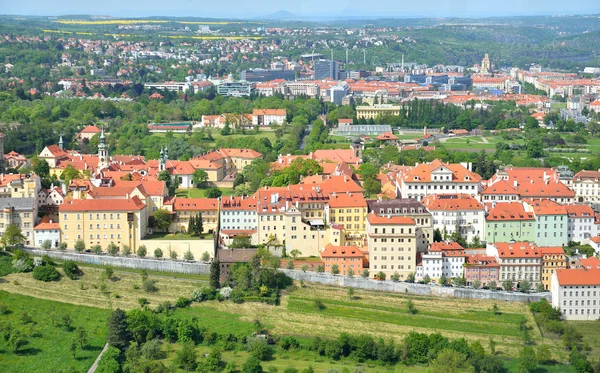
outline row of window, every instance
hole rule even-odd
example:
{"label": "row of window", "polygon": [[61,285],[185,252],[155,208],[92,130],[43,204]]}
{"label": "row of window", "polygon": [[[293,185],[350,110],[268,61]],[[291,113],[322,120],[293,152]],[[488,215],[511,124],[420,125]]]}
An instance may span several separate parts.
{"label": "row of window", "polygon": [[[400,228],[399,230],[399,234],[404,234],[405,232],[405,228]],[[379,233],[379,228],[374,228],[374,232],[372,233],[376,234]],[[395,228],[391,228],[391,234],[395,234],[396,233],[396,229]],[[386,228],[382,228],[381,231],[382,234],[386,234]],[[408,234],[412,234],[412,228],[408,228],[407,231]]]}
{"label": "row of window", "polygon": [[[405,257],[403,256],[398,256],[396,260],[404,261],[405,259]],[[380,260],[388,260],[388,257],[386,256],[382,256],[381,255]],[[393,256],[391,256],[389,260],[394,260],[395,257]],[[409,262],[411,259],[411,257],[409,256],[407,257],[406,257]],[[374,256],[373,259],[374,261],[377,260],[377,256]]]}
{"label": "row of window", "polygon": [[[116,219],[120,219],[122,214],[118,213],[114,214],[113,213],[105,214],[107,213],[100,214],[99,213],[95,214],[95,220],[100,220],[102,215],[102,220],[110,219],[114,219],[116,214]],[[68,220],[68,218],[69,214],[63,214],[63,220]],[[77,214],[76,216],[76,220],[81,220],[81,218],[82,214]],[[94,220],[94,214],[89,214],[89,220]]]}

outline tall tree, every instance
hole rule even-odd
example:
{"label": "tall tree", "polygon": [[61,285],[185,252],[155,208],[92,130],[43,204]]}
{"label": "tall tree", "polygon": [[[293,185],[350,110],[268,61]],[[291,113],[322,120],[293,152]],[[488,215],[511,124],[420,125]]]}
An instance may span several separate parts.
{"label": "tall tree", "polygon": [[108,341],[109,345],[113,346],[124,352],[127,347],[128,347],[131,340],[131,336],[128,329],[127,319],[126,315],[124,311],[120,309],[116,309],[111,315],[108,322]]}
{"label": "tall tree", "polygon": [[211,263],[210,270],[210,286],[216,289],[220,288],[220,262],[216,259]]}

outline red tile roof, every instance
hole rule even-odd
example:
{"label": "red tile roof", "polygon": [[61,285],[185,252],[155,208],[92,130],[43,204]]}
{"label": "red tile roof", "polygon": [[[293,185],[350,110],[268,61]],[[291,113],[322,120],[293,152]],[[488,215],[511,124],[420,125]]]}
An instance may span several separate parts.
{"label": "red tile roof", "polygon": [[595,257],[588,257],[590,258],[581,259],[579,260],[583,267],[587,269],[598,268],[600,268],[600,259]]}
{"label": "red tile roof", "polygon": [[424,198],[422,202],[429,210],[444,211],[469,210],[467,211],[478,210],[484,210],[484,206],[472,196],[464,194],[450,194],[446,195],[442,194],[440,195],[434,194],[436,195],[429,195]]}
{"label": "red tile roof", "polygon": [[532,199],[530,200],[524,200],[524,203],[526,203],[532,207],[535,215],[564,215],[568,213],[565,207],[551,200],[547,199]]}
{"label": "red tile roof", "polygon": [[96,126],[92,125],[89,125],[79,132],[79,134],[88,133],[92,133],[96,134],[97,133],[101,133],[101,129]]}
{"label": "red tile roof", "polygon": [[415,221],[411,218],[406,217],[402,216],[382,216],[372,213],[368,215],[368,220],[371,225],[414,225]]}
{"label": "red tile roof", "polygon": [[532,212],[526,212],[522,203],[518,202],[499,202],[494,205],[496,206],[490,209],[488,214],[485,220],[492,221],[503,221],[526,220],[536,220]]}
{"label": "red tile roof", "polygon": [[327,161],[336,163],[345,162],[349,164],[357,164],[362,162],[362,160],[354,155],[354,151],[351,149],[333,149],[331,150],[317,150],[311,154],[311,159],[318,161]]}
{"label": "red tile roof", "polygon": [[146,205],[136,196],[128,200],[120,199],[119,200],[113,199],[98,199],[76,200],[68,200],[59,206],[59,212],[78,211],[84,212],[91,211],[141,211]]}
{"label": "red tile roof", "polygon": [[357,208],[362,207],[366,208],[367,206],[366,200],[362,194],[354,193],[334,193],[329,195],[329,201],[328,203],[331,208],[343,208],[348,207]]}
{"label": "red tile roof", "polygon": [[269,115],[286,116],[287,114],[286,109],[254,109],[253,111],[253,115]]}
{"label": "red tile roof", "polygon": [[364,253],[359,249],[355,246],[336,246],[329,244],[319,252],[319,253],[322,258],[326,257],[335,258],[360,258],[364,257]]}
{"label": "red tile roof", "polygon": [[557,269],[556,273],[558,280],[559,286],[587,286],[600,285],[600,269],[596,268],[588,269],[576,269],[572,268],[570,269]]}
{"label": "red tile roof", "polygon": [[480,254],[473,254],[466,256],[466,263],[467,263],[473,266],[484,267],[499,267],[499,265],[495,257],[491,256],[488,256]]}
{"label": "red tile roof", "polygon": [[516,258],[537,257],[542,258],[542,252],[537,245],[532,243],[526,242],[515,242],[513,243],[495,243],[491,244],[497,248],[498,252],[498,257],[503,258]]}
{"label": "red tile roof", "polygon": [[42,218],[38,224],[34,227],[34,230],[59,230],[60,226],[58,222],[56,221],[51,220],[49,216],[47,215],[43,217]]}
{"label": "red tile roof", "polygon": [[449,170],[452,174],[452,182],[481,182],[481,176],[469,170],[461,164],[454,164],[444,163],[438,159],[437,159],[429,163],[424,163],[410,168],[402,172],[400,178],[402,182],[429,182],[433,181],[432,176],[432,172],[442,168]]}
{"label": "red tile roof", "polygon": [[484,189],[481,194],[484,195],[510,195],[514,194],[514,195],[518,194],[517,190],[512,186],[505,180],[501,180],[494,183],[490,186]]}

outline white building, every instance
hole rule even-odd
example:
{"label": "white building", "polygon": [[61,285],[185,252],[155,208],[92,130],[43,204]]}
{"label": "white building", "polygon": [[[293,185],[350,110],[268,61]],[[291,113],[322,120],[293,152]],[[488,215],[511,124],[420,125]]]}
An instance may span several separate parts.
{"label": "white building", "polygon": [[484,239],[485,214],[485,207],[473,197],[467,194],[436,194],[427,196],[423,199],[423,203],[433,216],[433,228],[451,235],[458,226],[460,234],[469,242],[472,242],[475,237],[479,237],[480,241]]}
{"label": "white building", "polygon": [[254,109],[252,116],[252,122],[253,126],[268,126],[272,124],[278,124],[280,125],[286,122],[287,116],[286,109]]}
{"label": "white building", "polygon": [[591,238],[600,234],[600,225],[596,220],[594,210],[588,205],[567,205],[565,206],[568,216],[568,241],[580,242],[582,244],[589,244]]}
{"label": "white building", "polygon": [[596,203],[600,202],[600,171],[589,171],[583,170],[574,175],[572,188],[575,194],[575,199],[577,202],[590,203]]}
{"label": "white building", "polygon": [[252,244],[258,244],[258,235],[257,230],[258,226],[257,213],[257,198],[253,196],[249,197],[233,197],[222,197],[220,211],[220,237],[224,244],[229,244],[234,237],[238,235],[245,235],[250,237]]}
{"label": "white building", "polygon": [[428,275],[432,279],[439,279],[442,275],[449,279],[463,277],[464,272],[465,254],[464,248],[456,242],[433,242],[428,253],[421,255],[422,262],[417,264],[415,278],[421,279]]}
{"label": "white building", "polygon": [[61,234],[59,222],[51,220],[47,215],[34,227],[34,246],[41,247],[42,243],[48,239],[51,243],[53,248],[57,248],[61,241]]}
{"label": "white building", "polygon": [[596,268],[586,268],[578,269],[572,268],[570,269],[559,269],[554,272],[551,283],[552,301],[553,307],[561,310],[565,320],[597,320],[600,315],[600,269]]}
{"label": "white building", "polygon": [[185,92],[191,88],[191,82],[165,82],[163,83],[145,83],[144,88],[148,89],[167,90],[175,92]]}
{"label": "white building", "polygon": [[529,281],[534,287],[541,282],[541,272],[543,252],[538,246],[532,243],[526,242],[502,243],[487,243],[486,251],[486,255],[496,257],[500,266],[500,282],[511,280],[516,285],[525,280]]}
{"label": "white building", "polygon": [[414,198],[421,201],[426,196],[434,194],[467,194],[474,197],[478,196],[481,191],[481,177],[477,174],[471,171],[472,163],[448,164],[436,159],[430,163],[418,164],[413,167],[408,168],[399,172],[396,181],[396,195],[403,198]]}

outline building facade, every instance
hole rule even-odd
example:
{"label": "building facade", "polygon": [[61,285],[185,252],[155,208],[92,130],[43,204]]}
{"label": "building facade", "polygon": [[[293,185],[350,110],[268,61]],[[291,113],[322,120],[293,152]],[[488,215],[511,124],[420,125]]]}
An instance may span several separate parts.
{"label": "building facade", "polygon": [[600,315],[600,269],[596,268],[588,269],[583,268],[579,269],[562,269],[556,270],[552,277],[551,285],[552,297],[552,306],[557,309],[561,310],[564,319],[569,320],[597,320]]}

